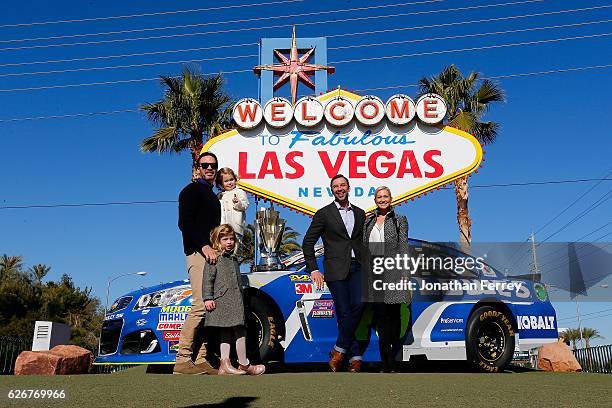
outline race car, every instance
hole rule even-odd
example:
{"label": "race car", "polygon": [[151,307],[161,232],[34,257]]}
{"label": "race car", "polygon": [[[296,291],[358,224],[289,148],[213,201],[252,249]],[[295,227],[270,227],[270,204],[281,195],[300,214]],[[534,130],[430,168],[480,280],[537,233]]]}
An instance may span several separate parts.
{"label": "race car", "polygon": [[[524,351],[558,340],[556,314],[543,284],[532,280],[507,278],[484,262],[480,269],[412,278],[415,289],[410,303],[401,305],[401,350],[396,360],[407,361],[416,357],[431,360],[465,360],[476,368],[488,372],[499,372],[509,364],[515,351]],[[283,260],[283,270],[242,274],[246,300],[248,337],[254,344],[251,351],[253,358],[264,362],[279,361],[287,363],[326,362],[336,340],[337,330],[334,302],[326,286],[319,290],[311,281],[302,254]],[[191,307],[191,289],[188,280],[179,280],[129,293],[117,299],[108,311],[102,326],[99,349],[95,364],[174,364],[181,329]],[[355,335],[365,349],[363,357],[365,361],[379,361],[378,338],[372,323],[372,312],[367,306]],[[454,248],[410,238],[408,246],[418,254],[436,254],[446,257],[470,257]],[[318,266],[323,271],[323,251],[320,246],[316,251]],[[444,287],[444,282],[465,282],[465,288]],[[471,282],[487,282],[485,287],[467,286]]]}

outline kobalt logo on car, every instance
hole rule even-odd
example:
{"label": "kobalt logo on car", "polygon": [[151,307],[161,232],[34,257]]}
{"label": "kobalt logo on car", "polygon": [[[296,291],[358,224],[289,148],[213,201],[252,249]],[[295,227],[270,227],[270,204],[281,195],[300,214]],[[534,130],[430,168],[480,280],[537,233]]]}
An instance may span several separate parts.
{"label": "kobalt logo on car", "polygon": [[522,329],[529,330],[527,329],[538,330],[555,330],[555,316],[517,316],[517,323],[518,329]]}

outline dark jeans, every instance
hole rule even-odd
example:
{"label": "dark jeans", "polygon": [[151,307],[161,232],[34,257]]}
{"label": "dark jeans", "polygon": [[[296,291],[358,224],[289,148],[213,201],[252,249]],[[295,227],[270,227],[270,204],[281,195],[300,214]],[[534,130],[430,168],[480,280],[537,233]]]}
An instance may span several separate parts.
{"label": "dark jeans", "polygon": [[395,363],[395,359],[400,348],[399,343],[399,339],[401,331],[401,304],[397,304],[373,303],[373,321],[377,329],[379,340],[379,349],[383,371],[390,371],[394,369]]}
{"label": "dark jeans", "polygon": [[353,357],[361,358],[361,352],[355,336],[355,332],[362,317],[363,306],[361,296],[361,265],[356,261],[351,261],[349,276],[343,280],[326,283],[329,288],[334,302],[338,327],[338,334],[336,342],[336,350],[349,354]]}

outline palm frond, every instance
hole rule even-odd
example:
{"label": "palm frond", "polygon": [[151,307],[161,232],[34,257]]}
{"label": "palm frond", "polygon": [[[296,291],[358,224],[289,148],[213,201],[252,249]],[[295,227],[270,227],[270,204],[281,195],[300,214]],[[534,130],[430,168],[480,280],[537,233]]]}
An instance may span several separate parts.
{"label": "palm frond", "polygon": [[167,152],[177,152],[176,145],[180,142],[179,133],[176,128],[173,127],[159,128],[154,134],[144,139],[141,144],[140,149],[143,152],[156,152],[160,153]]}
{"label": "palm frond", "polygon": [[481,143],[485,145],[490,144],[494,142],[499,132],[500,124],[496,122],[480,122],[478,121],[470,128],[471,132]]}

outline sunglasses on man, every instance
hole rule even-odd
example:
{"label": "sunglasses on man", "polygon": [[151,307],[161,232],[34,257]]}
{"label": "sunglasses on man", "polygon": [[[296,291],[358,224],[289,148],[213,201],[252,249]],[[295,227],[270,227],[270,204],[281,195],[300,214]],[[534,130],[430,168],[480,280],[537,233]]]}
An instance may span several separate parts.
{"label": "sunglasses on man", "polygon": [[217,171],[218,165],[217,163],[199,163],[199,167],[203,169],[207,169],[209,168]]}

